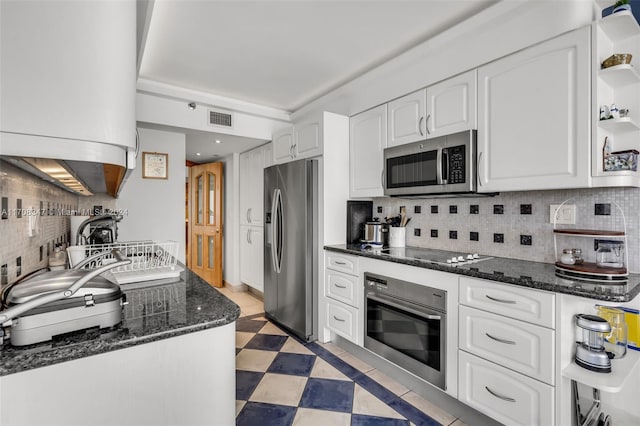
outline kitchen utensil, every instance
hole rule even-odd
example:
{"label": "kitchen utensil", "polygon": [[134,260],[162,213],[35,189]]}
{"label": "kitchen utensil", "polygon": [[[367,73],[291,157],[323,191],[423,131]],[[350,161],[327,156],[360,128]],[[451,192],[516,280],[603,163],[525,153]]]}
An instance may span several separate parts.
{"label": "kitchen utensil", "polygon": [[601,240],[598,245],[598,248],[596,252],[596,265],[601,268],[624,268],[624,243],[621,241],[603,241]]}
{"label": "kitchen utensil", "polygon": [[627,351],[628,329],[625,318],[625,312],[621,309],[605,306],[597,306],[597,312],[599,316],[607,320],[611,327],[611,331],[605,338],[604,346],[606,351],[612,354],[617,359],[624,357]]}
{"label": "kitchen utensil", "polygon": [[364,242],[368,243],[381,244],[385,247],[388,243],[388,224],[376,221],[372,221],[365,224]]}
{"label": "kitchen utensil", "polygon": [[132,260],[121,257],[119,253],[113,253],[118,260],[93,270],[74,269],[70,270],[44,272],[11,286],[3,296],[7,309],[0,311],[1,342],[9,338],[13,346],[28,345],[49,340],[54,336],[94,327],[108,328],[121,322],[123,297],[120,287],[99,275],[113,268],[129,264]]}
{"label": "kitchen utensil", "polygon": [[610,334],[612,329],[609,323],[603,318],[595,315],[585,314],[578,314],[576,317],[576,325],[579,329],[578,337],[582,340],[577,341],[575,360],[576,364],[586,369],[597,372],[611,372],[611,362],[604,346],[605,336]]}
{"label": "kitchen utensil", "polygon": [[406,227],[390,227],[389,230],[389,247],[406,247]]}

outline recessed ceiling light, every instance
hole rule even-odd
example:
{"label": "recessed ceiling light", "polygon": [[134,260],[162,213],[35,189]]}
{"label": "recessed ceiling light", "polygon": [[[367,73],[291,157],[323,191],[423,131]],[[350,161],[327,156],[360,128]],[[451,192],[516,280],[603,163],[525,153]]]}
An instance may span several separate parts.
{"label": "recessed ceiling light", "polygon": [[200,156],[201,155],[198,151],[198,153],[196,153],[196,156]]}
{"label": "recessed ceiling light", "polygon": [[215,140],[216,145],[217,144],[220,144],[222,142],[219,140]]}

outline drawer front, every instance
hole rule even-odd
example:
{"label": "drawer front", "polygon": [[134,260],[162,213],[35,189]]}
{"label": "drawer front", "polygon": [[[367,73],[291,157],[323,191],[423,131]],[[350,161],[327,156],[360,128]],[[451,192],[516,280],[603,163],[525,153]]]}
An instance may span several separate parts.
{"label": "drawer front", "polygon": [[487,311],[551,328],[555,328],[555,294],[527,289],[519,287],[466,277],[460,277],[459,303]]}
{"label": "drawer front", "polygon": [[504,317],[460,305],[459,314],[459,348],[478,356],[552,385],[554,384],[554,374],[555,334],[553,330]]}
{"label": "drawer front", "polygon": [[328,301],[326,310],[327,314],[327,318],[326,323],[328,328],[337,334],[357,344],[358,316],[358,311],[354,308],[343,304],[339,302]]}
{"label": "drawer front", "polygon": [[353,275],[358,275],[358,257],[343,254],[339,254],[328,252],[327,255],[327,261],[326,266],[333,270],[342,272]]}
{"label": "drawer front", "polygon": [[327,270],[325,276],[326,282],[325,291],[327,296],[355,307],[358,307],[357,285],[358,278],[354,276],[338,272]]}
{"label": "drawer front", "polygon": [[474,356],[463,351],[459,351],[459,400],[483,413],[504,424],[511,425],[547,425],[552,426],[554,422],[554,388],[525,376]]}

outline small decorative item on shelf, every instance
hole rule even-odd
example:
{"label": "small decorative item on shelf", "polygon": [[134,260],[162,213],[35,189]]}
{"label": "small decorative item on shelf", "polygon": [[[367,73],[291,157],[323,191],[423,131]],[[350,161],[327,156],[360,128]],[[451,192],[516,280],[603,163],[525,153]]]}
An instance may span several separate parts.
{"label": "small decorative item on shelf", "polygon": [[613,13],[616,13],[624,11],[630,11],[631,9],[631,5],[629,4],[629,0],[618,0],[614,5]]}
{"label": "small decorative item on shelf", "polygon": [[609,155],[605,155],[603,160],[604,162],[604,171],[622,171],[626,170],[631,171],[637,171],[637,157],[639,153],[637,150],[628,150],[624,151],[611,152]]}
{"label": "small decorative item on shelf", "polygon": [[628,116],[629,110],[630,109],[624,108],[619,110],[619,117],[622,118],[626,118]]}
{"label": "small decorative item on shelf", "polygon": [[632,54],[626,53],[620,53],[616,54],[613,54],[604,60],[601,64],[602,69],[604,69],[615,66],[623,64],[630,64],[632,59]]}
{"label": "small decorative item on shelf", "polygon": [[619,114],[619,110],[616,104],[614,103],[612,103],[610,108],[611,118],[615,119],[619,119],[620,115]]}

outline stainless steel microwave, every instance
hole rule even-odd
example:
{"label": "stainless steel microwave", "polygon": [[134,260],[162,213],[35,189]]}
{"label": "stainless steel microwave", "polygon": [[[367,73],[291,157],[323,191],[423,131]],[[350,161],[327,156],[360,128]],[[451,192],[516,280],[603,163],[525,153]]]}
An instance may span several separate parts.
{"label": "stainless steel microwave", "polygon": [[474,195],[477,190],[476,168],[477,164],[477,154],[476,131],[472,130],[384,149],[384,168],[383,177],[384,195],[389,196],[399,196],[410,197],[446,195]]}

